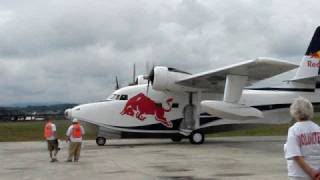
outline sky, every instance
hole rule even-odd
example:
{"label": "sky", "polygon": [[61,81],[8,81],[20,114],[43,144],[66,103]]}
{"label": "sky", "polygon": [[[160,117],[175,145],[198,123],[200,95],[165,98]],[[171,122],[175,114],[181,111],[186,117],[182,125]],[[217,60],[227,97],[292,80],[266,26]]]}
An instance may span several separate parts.
{"label": "sky", "polygon": [[104,99],[113,92],[115,85],[115,76],[117,76],[122,86],[126,86],[132,79],[132,66],[136,64],[138,74],[146,74],[146,63],[172,67],[193,73],[205,71],[258,57],[272,57],[299,63],[306,49],[315,29],[320,23],[320,8],[318,0],[268,0],[264,1],[248,0],[137,0],[26,0],[0,0],[0,105],[11,105],[25,103],[84,103],[98,101]]}

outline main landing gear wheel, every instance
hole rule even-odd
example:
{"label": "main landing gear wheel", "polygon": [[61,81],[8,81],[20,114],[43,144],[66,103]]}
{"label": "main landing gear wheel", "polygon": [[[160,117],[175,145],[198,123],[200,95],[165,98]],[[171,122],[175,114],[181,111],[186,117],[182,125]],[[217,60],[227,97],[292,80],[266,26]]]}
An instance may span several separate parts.
{"label": "main landing gear wheel", "polygon": [[178,136],[172,136],[170,139],[174,142],[182,142],[180,141],[184,138],[180,135],[176,135]]}
{"label": "main landing gear wheel", "polygon": [[191,144],[202,144],[204,142],[205,138],[204,134],[202,132],[198,131],[193,131],[189,136],[189,140]]}
{"label": "main landing gear wheel", "polygon": [[106,142],[106,138],[102,137],[97,137],[96,140],[97,145],[100,146],[104,146]]}

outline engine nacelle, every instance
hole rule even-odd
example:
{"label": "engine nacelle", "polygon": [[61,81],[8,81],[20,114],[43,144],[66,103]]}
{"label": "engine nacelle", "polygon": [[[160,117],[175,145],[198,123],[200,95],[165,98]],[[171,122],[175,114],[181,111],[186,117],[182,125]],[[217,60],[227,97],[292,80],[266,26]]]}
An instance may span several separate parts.
{"label": "engine nacelle", "polygon": [[148,82],[149,81],[144,78],[144,75],[138,75],[136,78],[135,82],[136,86],[138,83],[138,85],[143,84],[147,84]]}
{"label": "engine nacelle", "polygon": [[172,68],[164,67],[160,66],[156,66],[153,70],[154,72],[153,76],[152,85],[153,89],[160,91],[197,91],[197,89],[179,85],[178,86],[175,82],[179,80],[187,77],[191,75],[192,74],[182,71]]}

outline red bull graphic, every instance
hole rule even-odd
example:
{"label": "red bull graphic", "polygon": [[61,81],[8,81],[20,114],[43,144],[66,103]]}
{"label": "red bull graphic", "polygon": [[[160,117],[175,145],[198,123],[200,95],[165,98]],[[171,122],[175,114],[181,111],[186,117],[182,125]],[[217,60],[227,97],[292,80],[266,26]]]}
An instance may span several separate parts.
{"label": "red bull graphic", "polygon": [[307,66],[309,67],[320,68],[320,50],[314,53],[312,53],[309,55],[311,59],[315,59],[319,61],[317,62],[313,62],[310,60],[307,61]]}
{"label": "red bull graphic", "polygon": [[165,116],[165,112],[170,112],[171,110],[171,104],[174,98],[170,98],[166,101],[169,107],[168,109],[163,108],[161,103],[157,103],[142,93],[140,93],[135,96],[130,99],[129,99],[124,108],[120,114],[122,115],[126,115],[134,117],[142,121],[146,119],[145,115],[154,115],[156,121],[158,121],[163,125],[169,128],[172,128],[172,124]]}
{"label": "red bull graphic", "polygon": [[316,52],[311,54],[310,57],[311,58],[319,59],[320,61],[320,50]]}

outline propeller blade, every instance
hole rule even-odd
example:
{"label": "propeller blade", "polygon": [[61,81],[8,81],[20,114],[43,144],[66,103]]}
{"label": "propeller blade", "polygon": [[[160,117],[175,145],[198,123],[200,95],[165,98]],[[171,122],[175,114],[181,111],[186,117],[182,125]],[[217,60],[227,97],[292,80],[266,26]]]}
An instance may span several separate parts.
{"label": "propeller blade", "polygon": [[136,66],[134,62],[133,67],[133,84],[135,84],[136,78]]}
{"label": "propeller blade", "polygon": [[144,77],[144,78],[148,80],[147,85],[147,90],[146,94],[148,95],[150,83],[151,81],[151,85],[153,85],[154,77],[154,65],[149,73],[150,74]]}
{"label": "propeller blade", "polygon": [[148,80],[147,86],[147,90],[146,94],[148,95],[149,91],[149,86],[150,80]]}
{"label": "propeller blade", "polygon": [[149,79],[151,83],[151,85],[153,85],[155,74],[155,69],[154,71],[155,67],[154,65],[153,65],[149,75]]}
{"label": "propeller blade", "polygon": [[137,81],[138,82],[136,78],[136,65],[134,62],[133,67],[133,78],[132,83],[131,81],[128,85],[130,86],[137,85]]}
{"label": "propeller blade", "polygon": [[150,66],[148,65],[150,65],[148,60],[147,62],[146,60],[145,65],[145,74],[148,74],[150,71]]}
{"label": "propeller blade", "polygon": [[117,76],[116,77],[115,79],[116,83],[115,90],[118,90],[120,88]]}

